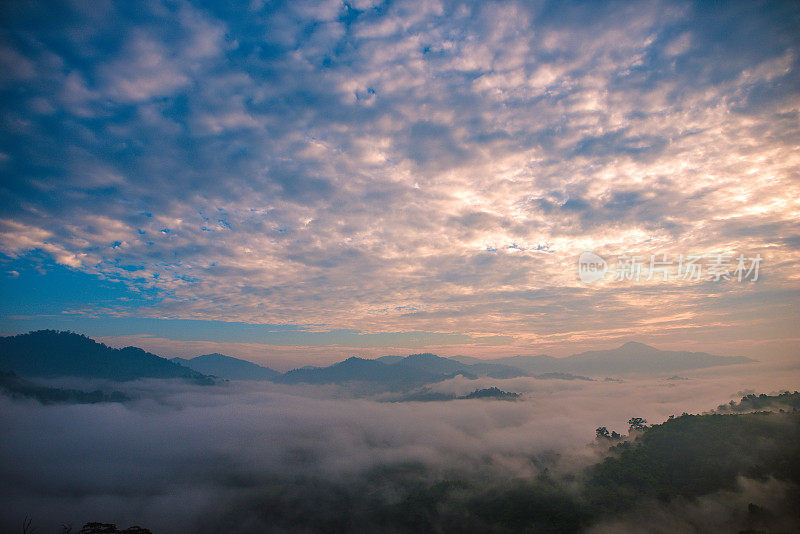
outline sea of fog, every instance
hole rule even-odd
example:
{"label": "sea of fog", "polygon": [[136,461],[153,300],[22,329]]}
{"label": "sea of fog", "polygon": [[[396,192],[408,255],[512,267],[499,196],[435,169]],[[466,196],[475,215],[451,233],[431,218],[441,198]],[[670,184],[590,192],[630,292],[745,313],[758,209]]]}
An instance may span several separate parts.
{"label": "sea of fog", "polygon": [[270,531],[260,515],[258,496],[271,491],[293,492],[286,504],[320,501],[319,487],[353,487],[353,494],[391,500],[412,471],[415,477],[432,480],[457,477],[507,480],[539,476],[543,470],[564,478],[601,458],[604,449],[593,444],[596,428],[602,425],[625,434],[629,417],[643,417],[653,424],[684,412],[702,413],[749,393],[773,393],[800,388],[800,366],[753,364],[684,372],[678,377],[626,378],[621,381],[594,381],[524,378],[471,380],[461,377],[429,386],[430,390],[461,395],[489,386],[521,394],[520,400],[457,400],[437,402],[396,402],[394,394],[333,386],[290,386],[259,382],[228,382],[213,386],[197,386],[175,381],[158,380],[117,383],[62,381],[68,387],[116,389],[135,398],[127,403],[41,405],[35,401],[0,398],[0,499],[0,531],[17,532],[25,516],[32,517],[39,533],[57,532],[62,524],[73,524],[75,532],[87,521],[113,522],[121,526],[139,524],[157,533],[251,532]]}

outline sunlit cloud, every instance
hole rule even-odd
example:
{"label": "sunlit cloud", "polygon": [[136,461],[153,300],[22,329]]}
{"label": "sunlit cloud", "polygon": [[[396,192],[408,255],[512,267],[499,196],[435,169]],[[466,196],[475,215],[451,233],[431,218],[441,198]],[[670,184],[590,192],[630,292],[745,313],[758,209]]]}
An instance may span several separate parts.
{"label": "sunlit cloud", "polygon": [[[83,316],[126,316],[291,325],[323,331],[350,329],[366,334],[422,332],[461,336],[459,343],[430,342],[446,353],[496,354],[559,351],[635,338],[667,345],[681,341],[723,351],[795,347],[800,259],[800,41],[796,30],[799,13],[790,3],[709,5],[685,2],[646,2],[633,5],[413,2],[335,2],[276,5],[252,2],[248,13],[235,13],[226,6],[148,3],[140,10],[69,3],[46,9],[3,7],[0,51],[3,68],[0,146],[0,245],[6,272],[62,266],[123,285],[143,298],[97,303],[90,297],[65,311]],[[588,249],[611,260],[622,254],[762,254],[762,276],[756,283],[660,282],[582,284],[577,275],[577,256]],[[351,350],[382,351],[389,347],[378,343]],[[472,342],[502,335],[503,343]]]}

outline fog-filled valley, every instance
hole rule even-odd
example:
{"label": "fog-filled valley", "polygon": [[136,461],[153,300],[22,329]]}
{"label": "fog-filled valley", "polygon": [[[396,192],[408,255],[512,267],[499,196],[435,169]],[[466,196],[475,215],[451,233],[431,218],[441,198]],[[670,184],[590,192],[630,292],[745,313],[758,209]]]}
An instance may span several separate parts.
{"label": "fog-filled valley", "polygon": [[[54,377],[25,379],[41,388],[114,393],[116,398],[52,401],[6,392],[0,399],[3,445],[0,451],[0,525],[4,532],[17,532],[27,516],[40,532],[58,532],[62,525],[80,526],[90,521],[142,526],[159,533],[203,532],[472,532],[616,532],[646,524],[652,532],[684,532],[757,528],[787,532],[800,527],[792,499],[798,495],[798,399],[796,395],[733,407],[744,395],[794,391],[800,381],[800,367],[752,363],[687,371],[680,375],[591,380],[518,377],[508,379],[456,376],[423,386],[424,391],[459,397],[488,387],[519,394],[513,401],[498,398],[409,401],[401,394],[366,384],[287,384],[264,381],[216,381],[207,385],[187,378],[119,380]],[[708,414],[715,409],[726,422],[722,431],[706,419],[681,414]],[[639,417],[660,427],[629,431],[629,419]],[[642,476],[653,476],[646,484],[627,475],[626,461]],[[621,441],[595,434],[599,426],[622,435]],[[741,415],[766,409],[772,414]],[[662,451],[659,439],[671,445]]]}
{"label": "fog-filled valley", "polygon": [[0,2],[0,534],[800,534],[800,18],[800,1],[312,0],[25,0]]}

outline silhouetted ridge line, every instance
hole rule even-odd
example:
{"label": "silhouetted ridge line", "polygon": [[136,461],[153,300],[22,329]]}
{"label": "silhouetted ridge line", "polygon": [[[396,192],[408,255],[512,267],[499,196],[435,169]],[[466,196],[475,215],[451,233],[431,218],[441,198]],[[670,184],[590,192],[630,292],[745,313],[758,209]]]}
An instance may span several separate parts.
{"label": "silhouetted ridge line", "polygon": [[209,377],[136,347],[127,347],[119,349],[111,348],[84,335],[74,333],[51,330],[41,330],[24,334],[0,338],[0,369],[13,372],[19,376],[44,377],[72,376],[90,378],[97,378],[123,381],[144,378],[178,378],[191,380],[200,383],[214,383]]}

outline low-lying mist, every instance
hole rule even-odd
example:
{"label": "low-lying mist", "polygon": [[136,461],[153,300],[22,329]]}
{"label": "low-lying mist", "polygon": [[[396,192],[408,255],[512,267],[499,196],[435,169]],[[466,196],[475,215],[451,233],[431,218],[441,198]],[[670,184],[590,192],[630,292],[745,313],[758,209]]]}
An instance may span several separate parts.
{"label": "low-lying mist", "polygon": [[[31,516],[40,533],[57,532],[63,523],[79,527],[90,520],[146,526],[156,533],[368,530],[376,509],[407,501],[411,494],[447,481],[469,481],[452,493],[468,504],[472,492],[544,480],[565,492],[577,492],[579,470],[601,459],[607,450],[593,441],[599,425],[625,433],[629,417],[644,417],[653,424],[684,412],[701,413],[750,392],[769,393],[798,387],[800,372],[797,368],[768,368],[759,364],[691,372],[681,377],[617,381],[545,380],[528,378],[471,380],[460,377],[430,386],[432,390],[460,395],[488,386],[522,394],[518,400],[458,400],[439,402],[397,402],[384,392],[371,395],[340,387],[290,386],[259,382],[231,382],[202,387],[164,379],[120,384],[69,383],[120,390],[134,399],[124,403],[41,405],[35,401],[0,398],[0,419],[3,435],[0,451],[0,527],[5,532],[16,532],[25,516]],[[406,513],[428,513],[422,497],[422,504]],[[444,513],[456,525],[458,511]]]}

